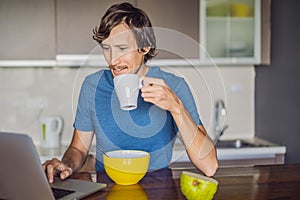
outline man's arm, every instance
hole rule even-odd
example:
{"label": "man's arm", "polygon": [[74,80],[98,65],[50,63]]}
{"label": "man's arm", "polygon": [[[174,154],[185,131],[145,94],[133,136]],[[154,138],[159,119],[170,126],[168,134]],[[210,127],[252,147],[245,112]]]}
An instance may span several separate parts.
{"label": "man's arm", "polygon": [[205,128],[201,125],[195,124],[193,120],[184,106],[179,104],[176,112],[171,112],[174,119],[178,127],[179,131],[179,136],[185,146],[189,157],[193,164],[205,174],[208,176],[213,176],[218,168],[218,164],[215,147],[213,143],[207,134]]}
{"label": "man's arm", "polygon": [[218,164],[215,147],[213,143],[208,136],[204,127],[196,124],[186,109],[183,104],[173,91],[167,86],[164,80],[155,78],[145,77],[144,81],[144,85],[147,85],[142,88],[142,96],[146,102],[150,102],[165,110],[168,110],[172,115],[175,121],[179,131],[179,136],[183,142],[185,146],[190,159],[195,166],[208,176],[213,176],[218,168]]}
{"label": "man's arm", "polygon": [[64,179],[70,176],[74,171],[78,171],[81,168],[85,161],[92,141],[93,136],[94,132],[86,132],[80,131],[75,129],[74,131],[72,140],[70,145],[64,154],[63,157],[61,161],[56,158],[54,158],[50,160],[48,160],[42,165],[47,174],[48,179],[51,184],[53,181],[53,177],[58,174],[59,174],[60,178]]}

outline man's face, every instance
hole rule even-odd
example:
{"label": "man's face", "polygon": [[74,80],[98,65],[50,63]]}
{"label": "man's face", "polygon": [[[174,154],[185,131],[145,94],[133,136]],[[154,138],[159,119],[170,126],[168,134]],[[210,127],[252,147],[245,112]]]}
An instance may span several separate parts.
{"label": "man's face", "polygon": [[110,33],[109,37],[102,41],[102,45],[105,59],[109,65],[111,70],[114,77],[121,74],[133,73],[137,73],[139,69],[143,63],[144,53],[138,51],[136,40],[131,30],[127,26],[123,24],[119,24],[112,29]]}

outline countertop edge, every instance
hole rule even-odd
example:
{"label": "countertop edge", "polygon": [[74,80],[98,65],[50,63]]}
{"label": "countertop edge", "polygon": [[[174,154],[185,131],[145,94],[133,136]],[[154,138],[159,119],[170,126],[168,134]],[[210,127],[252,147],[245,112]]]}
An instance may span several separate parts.
{"label": "countertop edge", "polygon": [[[273,146],[269,147],[258,147],[236,148],[227,148],[217,149],[217,155],[219,160],[224,160],[241,159],[262,158],[273,158],[278,154],[285,154],[286,152],[286,147],[284,146]],[[171,162],[184,162],[189,161],[189,159],[185,149],[183,145],[181,144],[175,144],[173,150],[173,154]]]}

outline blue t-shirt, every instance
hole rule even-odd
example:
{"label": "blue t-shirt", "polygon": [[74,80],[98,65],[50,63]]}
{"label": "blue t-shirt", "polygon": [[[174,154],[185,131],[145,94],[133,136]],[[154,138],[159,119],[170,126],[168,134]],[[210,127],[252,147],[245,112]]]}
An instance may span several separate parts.
{"label": "blue t-shirt", "polygon": [[[122,149],[128,150],[130,149],[146,151],[150,153],[150,159],[149,170],[154,170],[167,167],[172,157],[172,150],[177,132],[177,127],[170,112],[161,109],[151,103],[145,102],[139,92],[138,101],[138,108],[128,111],[121,110],[118,99],[114,90],[113,78],[110,70],[101,70],[86,77],[84,81],[80,92],[76,116],[74,124],[74,128],[81,131],[94,131],[96,139],[96,146],[101,148],[105,151],[119,150]],[[183,103],[196,124],[202,125],[193,97],[189,88],[184,79],[173,74],[162,71],[159,67],[150,67],[146,76],[150,77],[163,79],[166,83],[176,94]],[[103,160],[101,151],[97,149],[96,154],[96,171],[104,171]]]}

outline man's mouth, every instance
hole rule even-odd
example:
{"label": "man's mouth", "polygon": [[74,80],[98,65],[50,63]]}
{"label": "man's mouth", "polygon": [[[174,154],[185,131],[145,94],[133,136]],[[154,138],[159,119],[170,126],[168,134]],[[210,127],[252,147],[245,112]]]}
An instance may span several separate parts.
{"label": "man's mouth", "polygon": [[113,70],[117,72],[121,72],[123,70],[129,68],[125,66],[114,66],[110,65],[109,67],[112,71]]}

